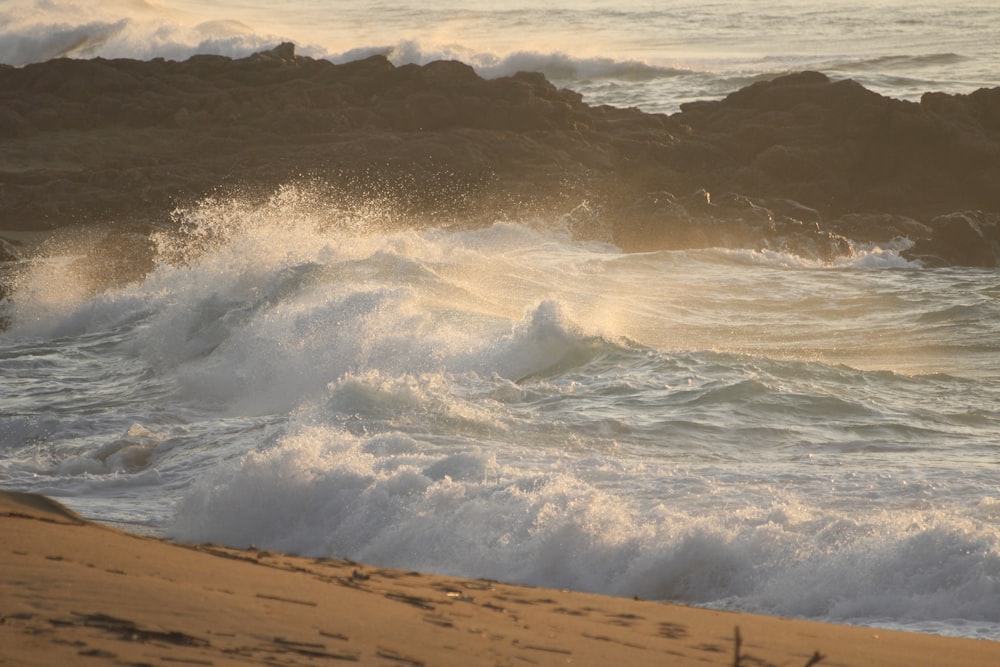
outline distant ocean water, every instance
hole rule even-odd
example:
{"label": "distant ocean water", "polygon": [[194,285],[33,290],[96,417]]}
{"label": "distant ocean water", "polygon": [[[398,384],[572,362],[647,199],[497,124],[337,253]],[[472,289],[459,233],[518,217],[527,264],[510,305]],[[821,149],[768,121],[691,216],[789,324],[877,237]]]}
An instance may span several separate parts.
{"label": "distant ocean water", "polygon": [[[289,185],[261,206],[219,198],[179,212],[179,232],[158,236],[159,261],[142,283],[114,288],[84,280],[74,263],[77,248],[23,265],[12,297],[0,310],[13,326],[0,334],[0,487],[50,494],[88,517],[173,537],[361,560],[377,564],[764,613],[1000,640],[1000,271],[923,267],[900,256],[907,243],[855,247],[853,256],[828,264],[790,254],[719,249],[626,254],[609,245],[575,240],[561,217],[499,222],[487,228],[379,232],[384,210],[365,202],[331,201],[308,188]],[[199,4],[8,2],[0,9],[0,60],[18,65],[59,55],[179,59],[204,50],[240,56],[290,38],[306,53],[343,59],[382,50],[399,63],[455,56],[476,64],[485,76],[534,68],[600,102],[670,111],[683,100],[719,96],[753,80],[807,67],[854,78],[885,94],[910,98],[924,90],[966,91],[996,83],[999,20],[993,3],[768,3],[764,12],[753,3],[547,3],[544,9],[300,2],[277,17],[263,3]]]}
{"label": "distant ocean water", "polygon": [[0,8],[0,63],[20,65],[61,56],[79,57],[184,58],[203,52],[241,57],[288,40],[296,43],[300,54],[343,61],[384,52],[397,64],[452,58],[466,61],[487,78],[527,70],[544,72],[555,84],[582,92],[588,102],[639,107],[646,111],[673,112],[685,101],[717,98],[755,81],[805,69],[820,70],[835,78],[853,78],[881,94],[916,100],[925,91],[964,92],[997,85],[1000,74],[1000,6],[993,0],[795,0],[704,2],[697,0],[624,0],[554,0],[545,3],[435,2],[356,2],[344,0],[295,0],[277,7],[261,0],[204,2],[193,0],[82,2],[78,0],[6,0]]}

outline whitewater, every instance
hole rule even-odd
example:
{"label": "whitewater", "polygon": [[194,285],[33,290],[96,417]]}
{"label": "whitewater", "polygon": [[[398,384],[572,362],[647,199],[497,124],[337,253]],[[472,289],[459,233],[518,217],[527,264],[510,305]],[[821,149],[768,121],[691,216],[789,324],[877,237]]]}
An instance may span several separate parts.
{"label": "whitewater", "polygon": [[793,0],[705,2],[701,0],[551,0],[545,3],[439,2],[357,2],[353,0],[293,0],[276,9],[273,3],[256,0],[183,0],[82,2],[78,0],[5,0],[0,7],[0,63],[18,66],[59,57],[156,58],[182,60],[200,52],[243,57],[285,41],[295,42],[299,54],[340,63],[382,53],[397,65],[455,58],[471,65],[487,79],[523,70],[543,72],[554,84],[581,92],[588,103],[638,107],[648,112],[674,113],[683,102],[718,98],[754,82],[795,71],[818,70],[835,79],[852,78],[880,94],[915,101],[926,91],[965,92],[996,85],[1000,62],[1000,8],[994,0],[876,0]]}
{"label": "whitewater", "polygon": [[[123,285],[93,271],[81,237],[19,267],[12,294],[0,306],[0,487],[50,494],[85,516],[138,532],[474,577],[837,622],[1000,640],[1000,273],[993,269],[927,268],[900,255],[910,242],[854,247],[851,255],[829,263],[776,251],[713,249],[635,253],[573,236],[573,224],[587,209],[468,228],[411,220],[401,226],[390,199],[346,202],[306,183],[291,183],[263,202],[221,196],[175,211],[175,226],[155,235],[156,263],[143,279]],[[961,93],[998,82],[1000,24],[994,2],[769,3],[765,13],[753,3],[549,2],[543,8],[324,2],[299,0],[278,15],[263,3],[99,3],[12,0],[0,7],[0,62],[19,66],[55,57],[185,58],[200,51],[240,56],[292,39],[302,54],[342,61],[378,52],[400,64],[456,56],[488,77],[531,68],[597,102],[670,112],[686,101],[719,97],[747,83],[797,69],[818,69],[906,100],[930,89]]]}
{"label": "whitewater", "polygon": [[158,266],[140,283],[101,290],[76,277],[72,257],[55,257],[26,268],[4,313],[13,323],[0,339],[4,391],[0,403],[0,480],[3,486],[53,495],[89,517],[172,537],[352,559],[390,566],[810,618],[1000,639],[1000,489],[998,485],[1000,275],[991,270],[921,269],[890,248],[858,248],[854,257],[829,265],[789,255],[718,249],[625,255],[610,245],[575,241],[552,220],[497,223],[484,229],[381,231],[377,216],[313,200],[309,189],[288,187],[259,207],[235,200],[209,201],[183,213],[178,231],[160,235]]}

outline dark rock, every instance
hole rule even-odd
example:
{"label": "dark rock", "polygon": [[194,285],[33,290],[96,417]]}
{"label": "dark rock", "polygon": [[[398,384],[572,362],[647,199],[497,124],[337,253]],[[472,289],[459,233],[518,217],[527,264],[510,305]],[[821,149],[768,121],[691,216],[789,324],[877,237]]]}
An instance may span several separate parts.
{"label": "dark rock", "polygon": [[688,126],[700,140],[725,149],[724,155],[698,165],[711,189],[750,192],[762,197],[790,197],[831,217],[861,210],[898,213],[915,217],[939,214],[967,205],[990,210],[1000,209],[1000,188],[988,187],[983,178],[995,179],[1000,168],[1000,107],[992,95],[926,96],[921,104],[888,99],[867,90],[851,80],[834,82],[819,73],[801,73],[754,85],[734,93],[721,101],[686,105],[673,118]]}
{"label": "dark rock", "polygon": [[929,226],[906,216],[888,213],[855,213],[845,215],[828,223],[827,227],[841,235],[862,243],[878,243],[900,238],[916,241],[930,238],[931,230]]}
{"label": "dark rock", "polygon": [[418,69],[423,81],[430,86],[438,85],[448,87],[477,85],[481,80],[472,67],[466,64],[456,61],[434,61]]}
{"label": "dark rock", "polygon": [[790,199],[774,198],[763,200],[759,200],[759,205],[767,208],[782,216],[808,223],[819,224],[823,218],[817,210]]}
{"label": "dark rock", "polygon": [[15,110],[11,108],[0,108],[0,139],[7,138],[12,138],[29,135],[35,131],[31,123]]}
{"label": "dark rock", "polygon": [[0,237],[0,262],[15,262],[21,259],[19,249],[17,244],[6,239]]}
{"label": "dark rock", "polygon": [[286,42],[281,44],[270,50],[256,53],[250,56],[250,61],[256,63],[295,64],[295,44]]}
{"label": "dark rock", "polygon": [[[825,261],[848,254],[851,250],[849,241],[839,234],[821,229],[817,221],[805,222],[767,208],[745,196],[732,193],[714,199],[708,191],[701,190],[679,199],[667,192],[647,192],[618,213],[614,241],[625,250],[638,250],[652,247],[677,250],[710,247],[759,250],[776,250]],[[799,211],[794,202],[781,201],[790,210]]]}
{"label": "dark rock", "polygon": [[391,192],[405,215],[434,216],[476,224],[530,211],[574,212],[576,230],[613,239],[628,250],[722,246],[783,249],[827,258],[846,251],[846,237],[877,244],[902,235],[918,243],[920,254],[941,261],[991,265],[994,223],[987,213],[925,227],[927,220],[955,211],[1000,211],[1000,87],[964,95],[926,94],[919,104],[887,99],[851,81],[834,81],[820,73],[804,72],[754,84],[717,101],[688,104],[671,116],[585,104],[578,93],[558,89],[536,72],[485,81],[468,65],[452,61],[396,67],[382,55],[340,65],[296,55],[291,43],[247,57],[195,56],[183,62],[61,59],[20,68],[0,67],[0,228],[37,229],[94,222],[122,225],[170,224],[170,210],[221,188],[264,193],[299,177],[336,183],[345,197]]}
{"label": "dark rock", "polygon": [[1000,265],[1000,214],[987,214],[980,211],[966,211],[953,213],[936,217],[929,224],[931,234],[929,239],[922,239],[916,243],[908,254],[930,265],[957,265],[993,268]]}

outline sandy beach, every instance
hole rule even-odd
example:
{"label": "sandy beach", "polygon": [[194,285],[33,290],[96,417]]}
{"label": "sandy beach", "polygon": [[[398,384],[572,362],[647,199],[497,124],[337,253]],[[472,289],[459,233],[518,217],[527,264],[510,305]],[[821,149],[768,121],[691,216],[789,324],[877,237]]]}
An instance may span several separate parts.
{"label": "sandy beach", "polygon": [[251,549],[241,550],[208,545],[181,545],[125,533],[86,521],[47,497],[19,493],[0,493],[0,664],[17,666],[65,664],[311,665],[350,662],[385,665],[805,665],[853,666],[996,665],[1000,659],[999,643],[721,612],[673,605],[377,568],[342,560],[301,558]]}

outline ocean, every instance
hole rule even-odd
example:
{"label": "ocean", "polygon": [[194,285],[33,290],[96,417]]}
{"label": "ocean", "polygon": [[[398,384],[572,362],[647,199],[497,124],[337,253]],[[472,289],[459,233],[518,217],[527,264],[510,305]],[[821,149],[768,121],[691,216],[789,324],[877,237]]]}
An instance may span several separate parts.
{"label": "ocean", "polygon": [[[568,217],[503,220],[479,229],[382,227],[389,213],[376,202],[331,201],[306,185],[287,185],[261,204],[221,196],[177,212],[178,230],[157,235],[157,264],[143,280],[121,287],[81,279],[74,248],[23,264],[0,316],[11,323],[0,335],[0,488],[49,494],[85,516],[138,532],[473,577],[809,619],[1000,640],[1000,271],[989,269],[924,267],[900,254],[908,242],[854,246],[852,255],[829,263],[785,253],[725,249],[624,253],[610,244],[573,238]],[[685,101],[718,98],[750,82],[805,68],[856,79],[884,95],[913,100],[926,90],[965,92],[1000,83],[1000,9],[995,2],[748,2],[548,2],[543,8],[478,4],[345,3],[299,0],[276,11],[263,2],[38,2],[8,1],[0,9],[0,61],[18,66],[59,56],[181,59],[199,51],[241,56],[291,39],[301,54],[343,61],[380,51],[398,64],[460,57],[488,77],[531,68],[599,103],[672,113]]]}
{"label": "ocean", "polygon": [[155,58],[181,60],[200,52],[242,57],[288,40],[296,43],[298,54],[344,62],[381,52],[397,65],[455,58],[474,66],[483,77],[505,76],[523,70],[543,72],[553,83],[579,91],[588,103],[638,107],[650,112],[674,113],[683,102],[718,98],[756,81],[795,71],[820,70],[834,78],[852,78],[883,95],[916,100],[926,91],[965,92],[997,85],[1000,68],[1000,7],[995,0],[746,0],[713,1],[697,0],[556,0],[499,4],[474,0],[422,3],[410,1],[293,0],[279,8],[263,0],[162,0],[155,3],[137,0],[5,0],[0,8],[0,63],[19,65],[60,57]]}

